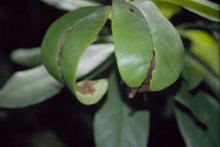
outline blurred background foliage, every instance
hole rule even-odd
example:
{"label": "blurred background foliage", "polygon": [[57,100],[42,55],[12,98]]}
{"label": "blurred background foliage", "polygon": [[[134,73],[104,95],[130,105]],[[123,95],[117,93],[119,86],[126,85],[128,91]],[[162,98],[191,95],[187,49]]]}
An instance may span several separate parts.
{"label": "blurred background foliage", "polygon": [[[40,104],[26,108],[18,109],[6,109],[0,108],[0,146],[3,147],[85,147],[91,147],[95,146],[92,126],[95,112],[99,109],[102,103],[89,107],[82,105],[74,99],[72,93],[65,88],[57,96]],[[25,70],[25,66],[20,66],[14,63],[10,58],[13,51],[18,48],[29,48],[38,47],[41,43],[44,35],[49,25],[55,20],[66,12],[65,10],[70,10],[74,8],[70,1],[64,5],[63,0],[53,3],[49,0],[46,2],[55,7],[48,5],[39,0],[20,0],[19,2],[11,0],[1,0],[0,5],[0,88],[13,73],[19,70]],[[192,55],[200,58],[215,74],[219,76],[219,68],[215,64],[219,59],[219,54],[214,52],[210,57],[203,55],[208,55],[205,51],[201,54],[196,49],[211,45],[213,50],[218,50],[219,44],[215,44],[219,38],[219,28],[218,24],[209,21],[199,16],[178,7],[174,6],[172,11],[166,11],[166,4],[160,6],[165,15],[169,17],[172,23],[178,27],[179,31],[183,37],[186,49],[192,45]],[[180,80],[168,89],[167,93],[161,93],[153,94],[146,104],[141,101],[136,100],[134,103],[141,105],[150,106],[151,113],[151,129],[149,141],[149,147],[184,147],[185,144],[179,132],[173,110],[173,101],[166,97],[180,85]],[[197,83],[200,85],[196,88],[215,96],[209,87],[205,83],[200,83],[201,79],[196,73],[201,72],[194,66],[188,68],[195,72],[194,78],[186,72],[183,75],[190,81],[196,77]],[[97,1],[106,4],[111,4],[111,0],[95,0],[90,3],[95,5]],[[198,31],[191,31],[190,29],[205,30],[208,34]],[[109,29],[104,29],[103,34],[110,34]],[[212,82],[206,83],[211,87],[213,84],[213,80],[207,79]],[[78,0],[78,6],[83,5],[83,1]],[[209,38],[209,34],[214,35],[214,40]],[[203,44],[197,42],[198,37],[202,40]],[[181,29],[189,29],[187,32],[182,32]],[[190,63],[195,63],[190,57],[186,57],[192,62]],[[190,44],[189,39],[194,40]],[[165,99],[163,94],[167,94]],[[176,15],[172,16],[173,11]],[[197,85],[190,85],[190,86],[194,87]],[[127,89],[121,89],[123,92]],[[212,1],[217,3],[217,0]],[[34,63],[37,65],[40,63]],[[205,74],[210,74],[206,72]],[[195,84],[196,82],[191,82]]]}

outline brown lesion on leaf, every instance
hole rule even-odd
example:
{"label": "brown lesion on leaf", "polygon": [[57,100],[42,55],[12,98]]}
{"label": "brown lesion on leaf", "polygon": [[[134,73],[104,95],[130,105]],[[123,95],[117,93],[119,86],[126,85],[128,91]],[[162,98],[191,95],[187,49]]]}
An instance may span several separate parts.
{"label": "brown lesion on leaf", "polygon": [[77,85],[76,88],[76,90],[84,95],[88,94],[93,95],[94,94],[96,90],[94,86],[97,82],[98,81],[87,80],[83,82],[82,86],[80,85],[81,86]]}
{"label": "brown lesion on leaf", "polygon": [[62,50],[63,50],[66,39],[67,39],[70,32],[73,31],[73,28],[70,28],[66,31],[65,32],[61,40],[60,41],[57,55],[57,65],[60,66],[61,64]]}
{"label": "brown lesion on leaf", "polygon": [[129,94],[129,98],[133,98],[135,97],[137,93],[144,93],[150,91],[150,82],[152,78],[152,75],[153,71],[156,67],[157,62],[156,61],[155,52],[153,49],[153,56],[151,62],[150,67],[148,71],[147,76],[143,83],[142,84],[139,88],[132,88]]}

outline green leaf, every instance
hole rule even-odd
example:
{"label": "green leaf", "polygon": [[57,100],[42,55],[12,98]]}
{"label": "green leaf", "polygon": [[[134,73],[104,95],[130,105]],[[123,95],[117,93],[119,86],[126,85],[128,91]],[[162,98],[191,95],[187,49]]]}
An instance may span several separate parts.
{"label": "green leaf", "polygon": [[191,90],[197,87],[204,79],[204,75],[202,70],[200,66],[199,66],[193,62],[186,61],[188,60],[188,59],[187,55],[185,59],[186,60],[185,62],[185,66],[183,72],[182,71],[182,76],[186,82],[188,90]]}
{"label": "green leaf", "polygon": [[[112,24],[113,38],[115,46],[115,50],[117,62],[122,79],[126,82],[128,86],[133,87],[137,87],[141,85],[146,77],[148,69],[150,68],[150,64],[153,57],[153,44],[151,38],[150,30],[148,26],[143,21],[140,17],[141,13],[137,9],[130,5],[126,3],[122,2],[113,2],[112,19]],[[133,16],[132,11],[136,11]],[[148,38],[144,40],[143,38]]]}
{"label": "green leaf", "polygon": [[62,69],[63,77],[67,85],[70,89],[76,96],[81,103],[88,105],[94,104],[96,103],[102,98],[106,91],[108,86],[107,80],[88,81],[84,81],[77,84],[75,83],[76,81],[76,72],[78,64],[79,61],[81,56],[86,49],[87,47],[95,38],[104,25],[107,19],[109,12],[109,7],[104,7],[99,9],[93,13],[83,18],[78,22],[74,25],[73,29],[74,30],[69,33],[69,37],[67,38],[63,48],[61,65]]}
{"label": "green leaf", "polygon": [[181,10],[181,7],[175,4],[167,2],[161,1],[155,1],[155,3],[158,7],[163,15],[169,19],[172,17]]}
{"label": "green leaf", "polygon": [[18,72],[15,73],[0,91],[0,107],[13,108],[19,108],[28,106],[36,104],[46,100],[57,94],[61,90],[63,86],[59,83],[53,78],[51,77],[43,66],[39,66],[32,69]]}
{"label": "green leaf", "polygon": [[[93,42],[107,20],[110,11],[110,7],[86,7],[73,11],[57,20],[49,29],[45,37],[42,45],[42,49],[43,61],[49,72],[57,79],[66,83],[69,88],[76,96],[81,103],[88,105],[90,105],[98,102],[105,93],[108,85],[107,80],[98,80],[94,81],[86,80],[76,84],[76,79],[78,64],[82,55],[90,44]],[[99,89],[99,87],[103,87]]]}
{"label": "green leaf", "polygon": [[219,10],[220,10],[218,5],[214,3],[207,0],[154,0],[155,2],[159,1],[163,2],[167,2],[175,4],[181,6],[186,9],[201,16],[213,21],[220,21],[219,18]]}
{"label": "green leaf", "polygon": [[185,30],[181,32],[181,36],[182,35],[187,38],[190,39],[191,43],[191,52],[196,56],[213,71],[216,75],[220,76],[220,62],[219,64],[220,51],[218,45],[216,41],[212,36],[207,33],[203,31],[197,30]]}
{"label": "green leaf", "polygon": [[[202,72],[202,76],[204,77],[204,82],[206,82],[206,83],[216,95],[217,96],[219,96],[220,92],[220,83],[219,78],[215,75],[205,66],[195,58],[193,56],[187,55],[186,56],[186,66],[190,66],[192,65],[197,67],[195,68],[200,68],[197,70]],[[201,76],[200,74],[199,76]],[[195,80],[194,78],[193,80]]]}
{"label": "green leaf", "polygon": [[108,93],[107,98],[104,104],[100,109],[95,115],[94,126],[95,137],[96,147],[104,147],[102,146],[109,147],[146,147],[148,141],[149,131],[150,116],[149,112],[145,110],[141,110],[135,111],[130,107],[123,102],[122,97],[120,93],[116,74],[112,74],[109,79],[109,89]]}
{"label": "green leaf", "polygon": [[62,49],[66,39],[69,35],[68,35],[72,29],[73,26],[84,17],[85,17],[96,11],[96,10],[101,7],[87,7],[85,8],[81,8],[66,14],[54,22],[48,29],[41,46],[42,55],[42,59],[44,64],[51,75],[60,81],[63,81],[62,76],[60,64],[61,60]]}
{"label": "green leaf", "polygon": [[[106,59],[110,57],[114,50],[114,47],[112,43],[104,43],[102,44],[94,44],[89,46],[83,54],[80,60],[80,62],[78,66],[77,77],[78,79],[83,77],[95,69],[103,63]],[[38,48],[26,49],[18,49],[14,51],[11,55],[12,60],[17,63],[26,66],[35,66],[41,64],[42,64],[41,58],[41,54],[40,47],[36,47]]]}
{"label": "green leaf", "polygon": [[179,35],[175,29],[166,18],[162,15],[158,9],[152,2],[146,1],[138,1],[131,4],[126,3],[122,2],[113,2],[112,23],[113,35],[115,47],[116,58],[120,73],[122,78],[128,86],[136,88],[146,83],[151,91],[158,91],[163,89],[169,86],[176,81],[180,74],[183,67],[184,61],[184,53],[182,43]]}
{"label": "green leaf", "polygon": [[41,58],[41,54],[40,47],[35,47],[37,48],[25,49],[18,49],[12,52],[11,56],[11,60],[12,60],[16,63],[24,66],[31,67],[39,65],[42,63]]}
{"label": "green leaf", "polygon": [[[22,71],[15,73],[12,77],[6,84],[0,92],[0,106],[5,107],[11,108],[15,108],[24,107],[39,103],[50,98],[58,93],[62,87],[61,84],[60,84],[48,74],[45,68],[41,66],[29,70],[23,71]],[[80,62],[77,71],[77,79],[81,78],[96,68],[111,55],[114,49],[114,48],[113,44],[98,44],[96,45],[91,45],[85,52],[80,60]],[[59,85],[58,87],[56,89],[56,85]],[[106,87],[102,87],[100,88],[104,88]],[[38,50],[40,51],[39,47]],[[30,85],[31,82],[31,87]]]}
{"label": "green leaf", "polygon": [[74,10],[81,7],[91,6],[100,5],[100,4],[91,0],[40,0],[43,2],[47,4],[60,9],[67,10],[69,11]]}
{"label": "green leaf", "polygon": [[220,119],[219,115],[220,107],[218,103],[213,98],[208,95],[204,93],[201,92],[194,96],[179,95],[179,99],[182,99],[190,110],[193,112],[194,117],[179,107],[176,107],[175,110],[176,115],[178,124],[182,135],[188,147],[217,147],[220,145],[219,138],[220,137],[219,130]]}
{"label": "green leaf", "polygon": [[82,55],[82,58],[81,56],[77,71],[77,79],[81,78],[89,73],[98,67],[110,57],[110,55],[112,55],[114,51],[114,45],[111,43],[107,43],[103,44],[94,44],[89,46]]}

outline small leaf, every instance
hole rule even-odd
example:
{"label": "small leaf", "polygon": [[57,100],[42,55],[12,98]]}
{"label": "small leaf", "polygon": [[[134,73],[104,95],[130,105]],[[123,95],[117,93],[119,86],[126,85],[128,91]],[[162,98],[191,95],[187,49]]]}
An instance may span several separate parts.
{"label": "small leaf", "polygon": [[25,66],[29,67],[33,67],[41,64],[42,63],[41,58],[41,56],[40,47],[35,47],[37,48],[25,49],[18,49],[12,52],[11,57],[11,58],[15,63]]}
{"label": "small leaf", "polygon": [[123,102],[122,97],[120,93],[117,81],[117,77],[116,74],[112,74],[109,79],[109,89],[106,102],[104,104],[100,109],[95,115],[94,126],[95,137],[96,147],[146,147],[148,141],[149,131],[150,115],[148,111],[143,110],[139,110],[135,111],[130,107]]}
{"label": "small leaf", "polygon": [[219,10],[220,10],[218,5],[214,3],[207,0],[154,0],[155,2],[159,1],[163,2],[167,2],[175,4],[181,6],[186,9],[199,15],[213,21],[220,21],[219,16]]}
{"label": "small leaf", "polygon": [[116,57],[119,70],[122,78],[128,86],[133,88],[137,88],[141,85],[141,91],[158,91],[163,89],[169,86],[176,81],[180,74],[183,68],[184,60],[184,52],[181,40],[179,35],[175,29],[166,18],[162,15],[158,9],[152,2],[148,1],[135,1],[131,4],[123,2],[113,2],[113,8],[112,25],[115,48]]}
{"label": "small leaf", "polygon": [[41,1],[46,3],[47,4],[55,7],[60,9],[67,10],[69,11],[74,10],[81,7],[91,6],[100,5],[100,4],[91,0],[41,0]]}
{"label": "small leaf", "polygon": [[220,76],[220,62],[219,64],[220,51],[218,45],[216,41],[212,36],[207,33],[203,31],[197,30],[185,30],[180,34],[189,39],[190,39],[191,43],[191,52],[196,56],[204,63],[218,76]]}
{"label": "small leaf", "polygon": [[192,97],[184,95],[179,96],[179,99],[181,99],[187,102],[187,106],[193,113],[194,117],[187,113],[183,108],[177,107],[175,109],[177,120],[181,133],[182,134],[187,146],[190,147],[217,147],[220,145],[219,138],[220,137],[219,130],[220,119],[219,115],[220,107],[218,103],[213,98],[208,95],[204,93],[201,92],[195,96]]}
{"label": "small leaf", "polygon": [[42,66],[39,66],[32,69],[18,72],[15,73],[0,91],[0,107],[13,108],[17,108],[24,107],[36,104],[46,100],[57,94],[61,90],[63,86],[59,83],[47,73],[46,69]]}

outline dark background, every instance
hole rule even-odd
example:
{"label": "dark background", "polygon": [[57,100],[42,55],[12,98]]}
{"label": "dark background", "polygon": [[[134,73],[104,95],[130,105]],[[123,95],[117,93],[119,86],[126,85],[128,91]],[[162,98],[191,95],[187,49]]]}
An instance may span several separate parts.
{"label": "dark background", "polygon": [[[0,109],[0,147],[62,147],[93,147],[94,145],[92,127],[93,116],[97,108],[97,106],[86,107],[79,104],[68,90],[64,89],[59,95],[41,104],[23,109]],[[1,0],[0,3],[0,88],[14,71],[26,69],[10,61],[10,53],[17,48],[29,48],[39,46],[48,27],[51,23],[65,12],[49,6],[37,0]],[[159,113],[164,110],[165,100],[158,98],[154,109],[152,109],[154,115],[151,119],[151,129],[149,147],[183,147],[185,146],[179,133],[175,119],[174,117],[164,120]],[[183,22],[195,22],[198,20],[204,20],[198,16],[186,11],[183,11],[171,20],[175,24],[180,24]],[[111,1],[105,0],[104,4],[111,4]]]}

